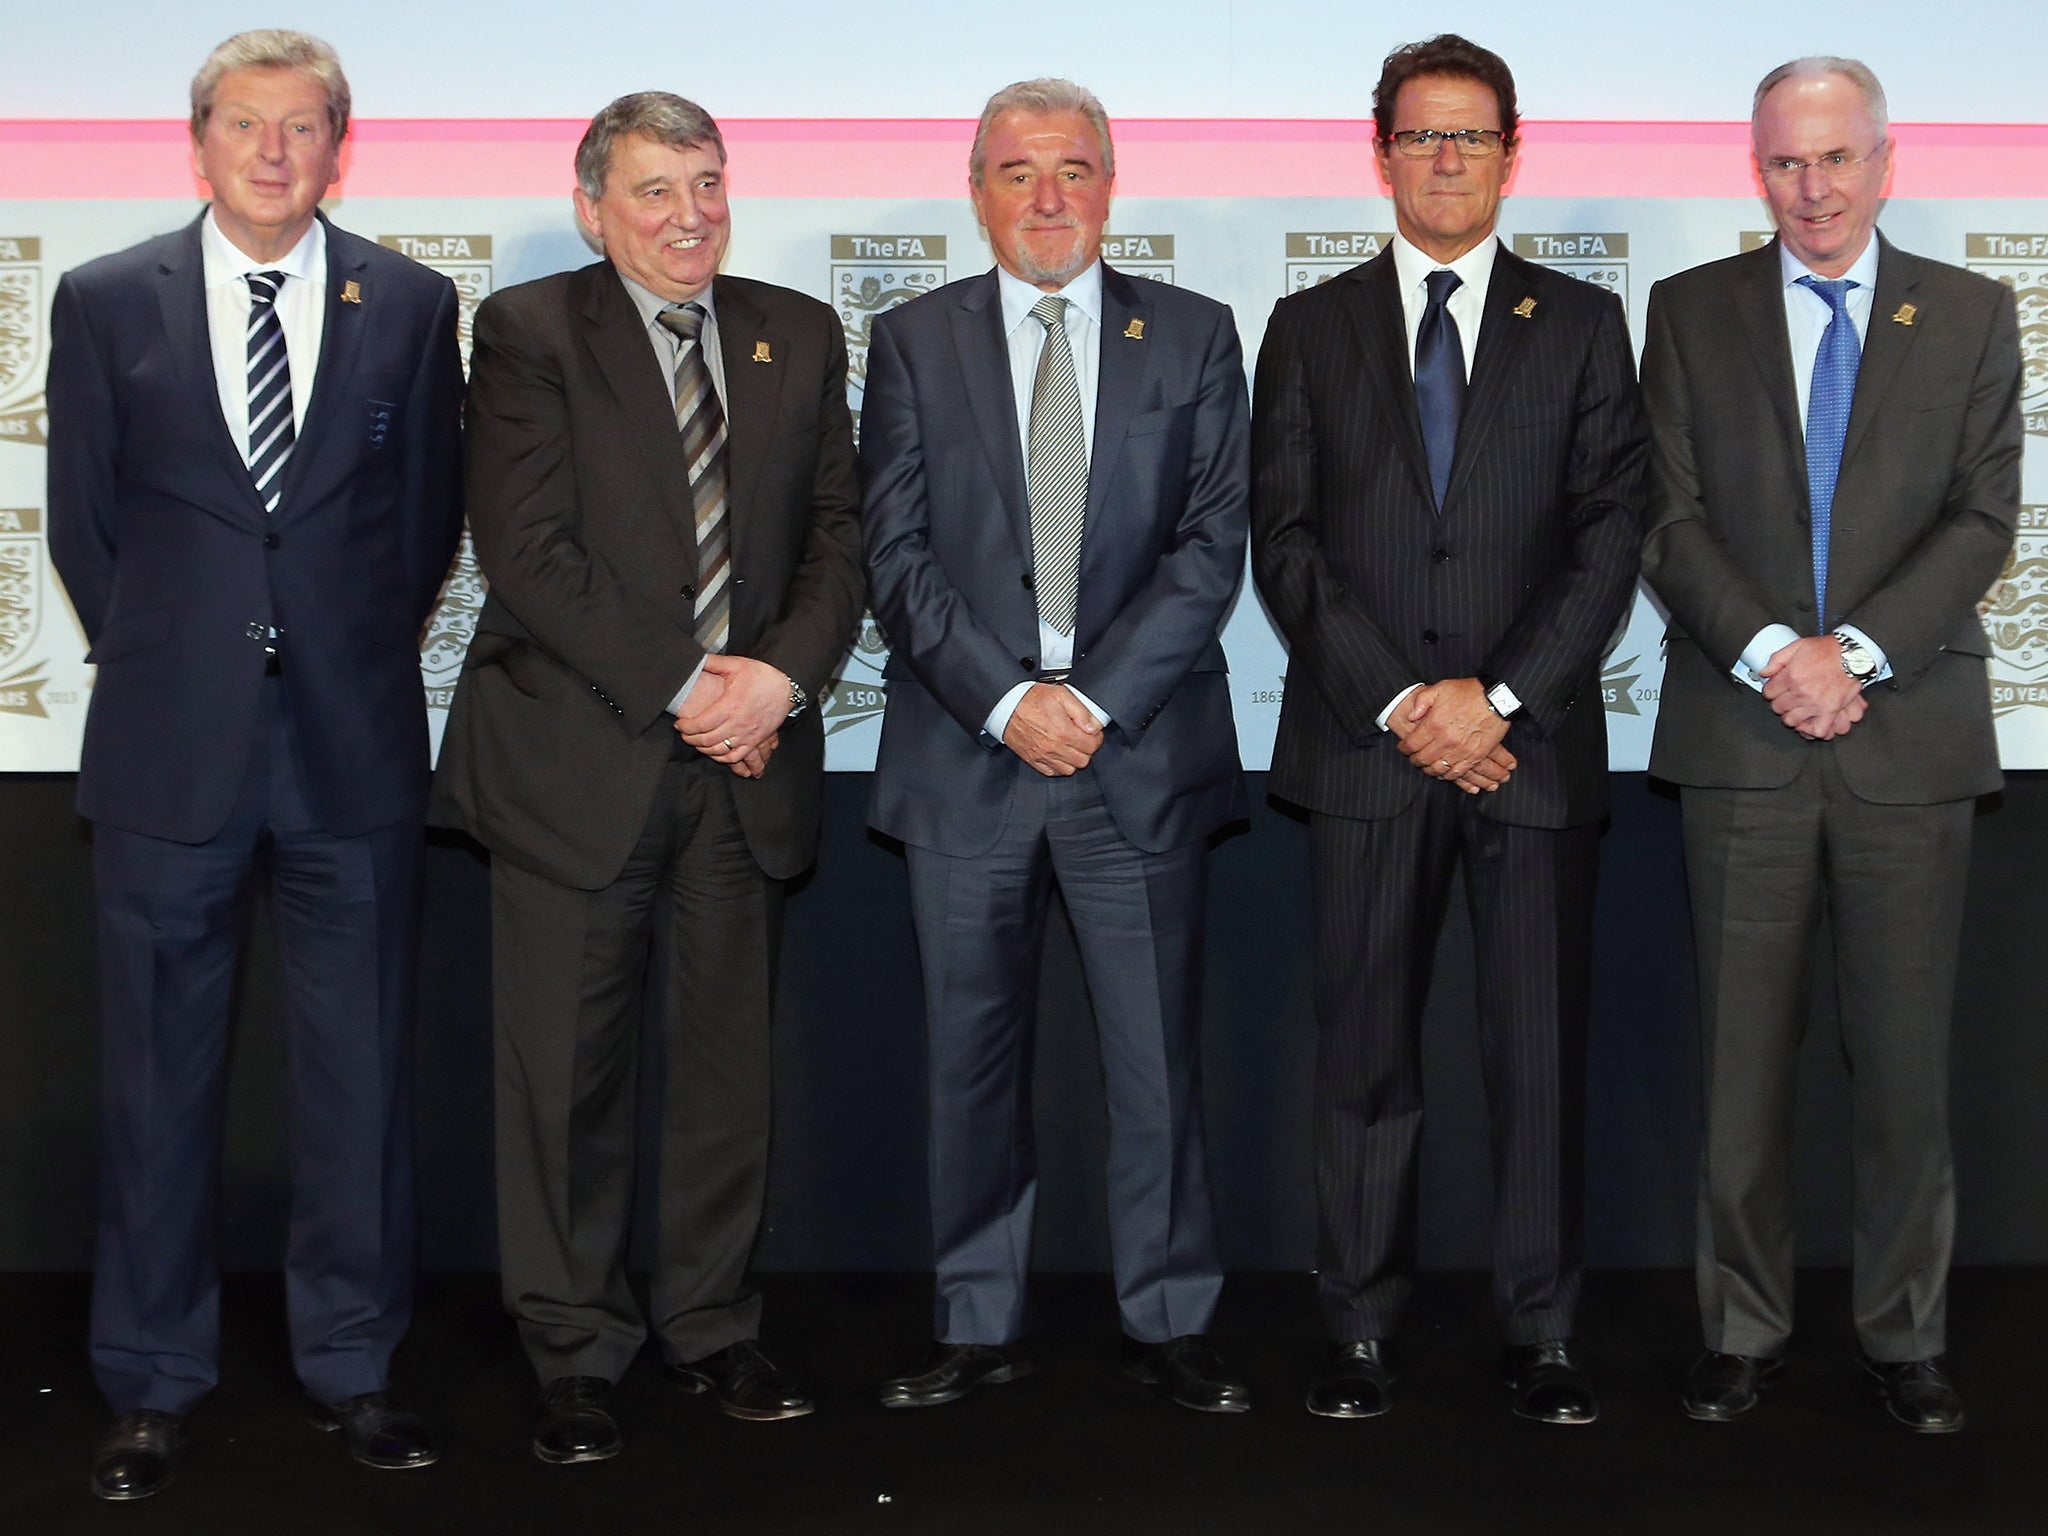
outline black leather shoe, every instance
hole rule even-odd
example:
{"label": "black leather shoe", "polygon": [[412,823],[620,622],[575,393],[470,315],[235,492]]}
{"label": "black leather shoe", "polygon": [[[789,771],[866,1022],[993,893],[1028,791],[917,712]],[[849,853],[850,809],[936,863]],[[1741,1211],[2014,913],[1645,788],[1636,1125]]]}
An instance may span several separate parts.
{"label": "black leather shoe", "polygon": [[1709,1351],[1702,1354],[1689,1371],[1682,1395],[1683,1410],[1692,1419],[1709,1422],[1729,1422],[1756,1408],[1762,1391],[1775,1383],[1783,1368],[1783,1360]]}
{"label": "black leather shoe", "polygon": [[97,1444],[92,1465],[91,1482],[94,1495],[107,1500],[137,1500],[156,1494],[171,1482],[184,1437],[184,1421],[181,1415],[151,1410],[138,1410],[119,1417]]}
{"label": "black leather shoe", "polygon": [[368,1467],[398,1470],[420,1468],[433,1464],[439,1457],[424,1419],[398,1405],[389,1394],[381,1391],[359,1395],[332,1403],[310,1402],[308,1414],[314,1427],[325,1432],[342,1431],[353,1460]]}
{"label": "black leather shoe", "polygon": [[1875,1383],[1892,1418],[1918,1434],[1952,1433],[1964,1428],[1965,1417],[1961,1399],[1947,1373],[1945,1356],[1938,1356],[1907,1362],[1880,1362],[1864,1357],[1862,1367]]}
{"label": "black leather shoe", "polygon": [[671,1363],[666,1367],[669,1378],[684,1390],[693,1393],[711,1392],[725,1414],[742,1420],[771,1421],[807,1415],[816,1407],[811,1394],[767,1357],[754,1340],[736,1342],[692,1364]]}
{"label": "black leather shoe", "polygon": [[1327,1363],[1309,1387],[1305,1406],[1312,1415],[1336,1418],[1367,1418],[1382,1415],[1391,1409],[1394,1374],[1389,1365],[1384,1342],[1380,1340],[1346,1341],[1333,1345]]}
{"label": "black leather shoe", "polygon": [[1030,1373],[1032,1364],[1009,1349],[991,1345],[939,1343],[918,1371],[882,1382],[878,1396],[882,1406],[890,1408],[927,1407],[952,1402],[980,1385],[1008,1382]]}
{"label": "black leather shoe", "polygon": [[543,1388],[541,1412],[532,1433],[531,1446],[534,1456],[543,1463],[554,1465],[601,1461],[618,1455],[623,1441],[610,1408],[613,1384],[602,1377],[572,1376],[552,1380]]}
{"label": "black leather shoe", "polygon": [[1218,1413],[1244,1413],[1252,1407],[1248,1385],[1225,1365],[1205,1336],[1193,1333],[1150,1345],[1124,1336],[1119,1363],[1120,1370],[1132,1379],[1161,1388],[1175,1403],[1200,1411]]}
{"label": "black leather shoe", "polygon": [[1504,1352],[1504,1374],[1513,1394],[1513,1412],[1520,1417],[1551,1424],[1578,1425],[1594,1423],[1598,1415],[1597,1401],[1589,1377],[1570,1355],[1567,1341],[1556,1340],[1532,1345],[1508,1347]]}

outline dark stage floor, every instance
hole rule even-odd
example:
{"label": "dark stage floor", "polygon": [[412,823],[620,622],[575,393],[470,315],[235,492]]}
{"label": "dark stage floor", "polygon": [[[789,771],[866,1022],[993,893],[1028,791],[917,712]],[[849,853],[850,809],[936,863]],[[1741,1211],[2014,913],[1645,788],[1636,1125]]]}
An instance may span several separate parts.
{"label": "dark stage floor", "polygon": [[361,1470],[299,1415],[283,1343],[279,1285],[268,1277],[238,1277],[227,1290],[223,1387],[199,1413],[178,1483],[143,1505],[102,1505],[87,1493],[87,1457],[104,1419],[83,1363],[86,1284],[80,1276],[0,1276],[8,1364],[0,1392],[0,1536],[69,1532],[340,1533],[948,1533],[1410,1533],[1575,1531],[1666,1533],[2036,1532],[2048,1527],[2042,1384],[2048,1381],[2048,1270],[1959,1272],[1952,1307],[1953,1358],[1971,1420],[1962,1435],[1917,1439],[1888,1422],[1853,1367],[1844,1277],[1829,1271],[1802,1275],[1802,1334],[1782,1385],[1748,1423],[1709,1427],[1684,1420],[1676,1396],[1697,1335],[1688,1276],[1669,1272],[1600,1274],[1589,1284],[1580,1335],[1602,1391],[1603,1420],[1587,1429],[1526,1425],[1507,1413],[1481,1276],[1428,1276],[1403,1339],[1398,1407],[1376,1422],[1311,1419],[1300,1397],[1320,1350],[1307,1277],[1247,1275],[1229,1285],[1216,1333],[1260,1395],[1249,1417],[1200,1416],[1112,1373],[1116,1326],[1106,1278],[1040,1277],[1038,1375],[935,1410],[887,1413],[871,1403],[871,1384],[920,1355],[928,1329],[927,1281],[903,1277],[771,1277],[766,1343],[813,1373],[822,1407],[806,1419],[766,1425],[725,1420],[705,1398],[674,1397],[644,1361],[620,1393],[628,1449],[616,1462],[542,1469],[523,1450],[534,1391],[488,1277],[430,1277],[400,1370],[400,1386],[440,1430],[443,1462],[416,1474]]}

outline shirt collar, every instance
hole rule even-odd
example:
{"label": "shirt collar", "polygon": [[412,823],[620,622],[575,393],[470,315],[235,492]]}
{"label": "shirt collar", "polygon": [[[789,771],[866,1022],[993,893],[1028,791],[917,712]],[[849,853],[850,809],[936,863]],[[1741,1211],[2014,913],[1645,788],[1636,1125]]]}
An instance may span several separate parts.
{"label": "shirt collar", "polygon": [[[1874,230],[1864,250],[1842,275],[1863,289],[1874,289],[1879,257],[1879,243]],[[1806,276],[1821,277],[1794,256],[1782,236],[1777,241],[1782,285],[1789,288]]]}
{"label": "shirt collar", "polygon": [[[1039,300],[1048,296],[1044,291],[1018,277],[999,265],[996,270],[1006,336],[1026,320]],[[1101,319],[1103,267],[1099,258],[1056,292],[1099,327]]]}
{"label": "shirt collar", "polygon": [[1402,292],[1419,289],[1430,272],[1446,267],[1458,275],[1464,287],[1477,287],[1481,278],[1489,275],[1499,245],[1498,236],[1489,236],[1453,262],[1442,263],[1424,253],[1397,232],[1391,242],[1398,283]]}
{"label": "shirt collar", "polygon": [[[652,330],[659,326],[659,315],[677,302],[662,298],[641,285],[614,266],[615,271],[641,317],[646,328]],[[696,304],[703,308],[710,319],[715,323],[714,291],[717,283],[715,279],[704,290],[687,302]]]}
{"label": "shirt collar", "polygon": [[325,268],[326,243],[324,222],[317,218],[293,248],[278,260],[266,262],[254,259],[236,247],[218,227],[215,212],[210,205],[201,225],[203,281],[209,289],[237,282],[254,272],[275,271],[310,282],[318,282]]}

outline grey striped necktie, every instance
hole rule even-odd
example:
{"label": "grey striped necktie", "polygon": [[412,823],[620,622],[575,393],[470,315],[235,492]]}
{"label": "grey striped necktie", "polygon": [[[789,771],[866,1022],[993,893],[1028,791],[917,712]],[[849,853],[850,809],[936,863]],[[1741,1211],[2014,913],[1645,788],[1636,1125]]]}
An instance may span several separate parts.
{"label": "grey striped necktie", "polygon": [[1050,295],[1039,300],[1030,313],[1045,329],[1030,411],[1028,483],[1034,578],[1040,621],[1060,634],[1073,634],[1076,623],[1078,560],[1084,532],[1088,469],[1082,402],[1065,323],[1066,299]]}
{"label": "grey striped necktie", "polygon": [[730,627],[730,573],[725,416],[705,358],[701,338],[707,316],[703,306],[693,303],[665,309],[658,322],[677,336],[681,344],[675,371],[675,413],[689,471],[696,534],[697,588],[694,611],[695,637],[707,651],[723,651]]}
{"label": "grey striped necktie", "polygon": [[252,300],[247,329],[248,384],[247,389],[248,465],[256,490],[269,515],[278,511],[284,470],[295,441],[291,378],[283,331],[275,306],[286,275],[276,270],[246,274]]}

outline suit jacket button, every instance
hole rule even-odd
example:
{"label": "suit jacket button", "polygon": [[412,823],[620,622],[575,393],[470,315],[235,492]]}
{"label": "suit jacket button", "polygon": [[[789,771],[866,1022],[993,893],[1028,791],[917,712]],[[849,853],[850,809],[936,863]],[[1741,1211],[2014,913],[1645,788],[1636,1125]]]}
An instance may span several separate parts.
{"label": "suit jacket button", "polygon": [[687,599],[694,600],[698,592],[698,588],[692,584],[685,584],[680,590],[680,594]]}
{"label": "suit jacket button", "polygon": [[1024,656],[1019,658],[1021,666],[1028,671],[1033,671],[1037,670],[1037,663],[1034,657]]}
{"label": "suit jacket button", "polygon": [[1439,639],[1438,632],[1433,629],[1425,629],[1422,633],[1422,638],[1424,642],[1432,645],[1437,643]]}
{"label": "suit jacket button", "polygon": [[1437,563],[1446,563],[1452,558],[1449,550],[1438,548],[1432,551],[1432,560]]}
{"label": "suit jacket button", "polygon": [[267,533],[264,538],[263,545],[268,550],[274,550],[280,547],[281,541],[279,536],[274,533]]}
{"label": "suit jacket button", "polygon": [[1035,582],[1033,574],[1027,570],[1020,578],[1021,585],[1025,591],[1035,591]]}
{"label": "suit jacket button", "polygon": [[246,625],[244,630],[245,638],[256,641],[267,639],[267,626],[260,622],[252,621]]}

